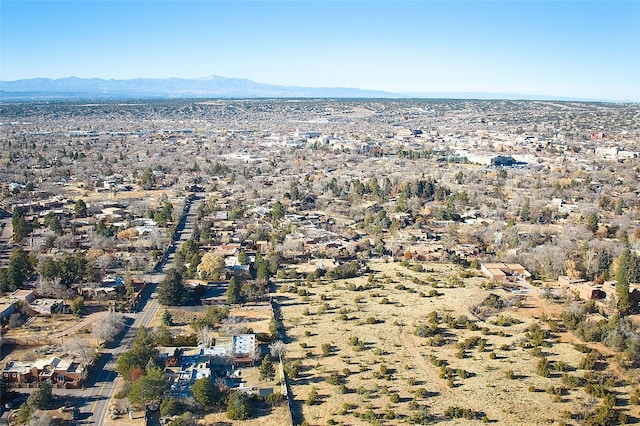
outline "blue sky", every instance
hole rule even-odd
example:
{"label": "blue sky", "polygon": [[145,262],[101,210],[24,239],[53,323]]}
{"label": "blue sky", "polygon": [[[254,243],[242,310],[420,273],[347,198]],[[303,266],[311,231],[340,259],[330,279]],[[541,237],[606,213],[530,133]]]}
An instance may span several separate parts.
{"label": "blue sky", "polygon": [[193,78],[212,76],[247,78],[263,83],[320,87],[353,87],[400,92],[483,92],[533,94],[595,99],[640,101],[640,1],[413,1],[266,1],[60,1],[0,0],[0,80],[12,80],[38,77],[59,78],[71,76],[122,79],[145,77],[162,78],[172,77]]}

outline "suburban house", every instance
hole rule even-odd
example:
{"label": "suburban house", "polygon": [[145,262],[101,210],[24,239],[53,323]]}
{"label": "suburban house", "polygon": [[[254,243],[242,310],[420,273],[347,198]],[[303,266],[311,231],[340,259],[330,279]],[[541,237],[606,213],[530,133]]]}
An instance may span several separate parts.
{"label": "suburban house", "polygon": [[256,343],[255,334],[241,334],[239,335],[234,335],[232,339],[232,353],[234,365],[253,365],[254,360],[253,355],[256,348]]}
{"label": "suburban house", "polygon": [[20,290],[16,290],[9,295],[9,298],[13,300],[21,300],[29,304],[33,302],[35,299],[34,291],[32,290],[28,290],[18,289]]}
{"label": "suburban house", "polygon": [[5,298],[1,298],[0,301],[0,319],[10,318],[9,317],[15,310],[15,302],[16,301]]}
{"label": "suburban house", "polygon": [[37,385],[38,383],[47,381],[57,388],[76,389],[82,387],[86,369],[86,365],[72,358],[51,356],[50,358],[39,359],[31,363],[14,361],[8,362],[2,371],[2,376],[5,381],[16,387],[29,387]]}

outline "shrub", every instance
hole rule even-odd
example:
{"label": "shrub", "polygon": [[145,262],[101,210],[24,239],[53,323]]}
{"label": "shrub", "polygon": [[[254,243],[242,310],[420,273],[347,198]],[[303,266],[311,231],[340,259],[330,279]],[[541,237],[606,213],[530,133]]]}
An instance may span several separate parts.
{"label": "shrub", "polygon": [[546,357],[542,357],[539,361],[537,365],[536,370],[537,374],[543,377],[550,377],[550,364],[547,358]]}
{"label": "shrub", "polygon": [[574,388],[585,385],[585,381],[583,378],[576,376],[571,375],[567,373],[563,373],[562,378],[562,383],[571,388]]}
{"label": "shrub", "polygon": [[281,404],[285,399],[285,396],[279,392],[274,392],[266,397],[265,400],[268,403],[272,406],[276,406]]}
{"label": "shrub", "polygon": [[397,393],[392,393],[389,398],[391,403],[398,403],[400,400],[399,394]]}
{"label": "shrub", "polygon": [[463,418],[468,420],[472,420],[477,417],[477,413],[471,409],[454,406],[449,406],[445,411],[445,415],[451,418]]}
{"label": "shrub", "polygon": [[130,383],[127,382],[122,389],[115,394],[114,393],[114,398],[118,399],[122,399],[127,397],[128,394],[131,387]]}
{"label": "shrub", "polygon": [[486,340],[484,339],[480,339],[478,343],[478,348],[477,346],[478,352],[484,352],[486,347]]}
{"label": "shrub", "polygon": [[299,376],[300,371],[302,367],[302,364],[300,360],[296,360],[295,361],[287,362],[284,366],[284,370],[288,378],[295,379]]}
{"label": "shrub", "polygon": [[168,397],[170,398],[165,398],[161,401],[160,406],[160,412],[162,416],[166,417],[170,417],[176,415],[180,413],[180,408],[178,402],[174,398]]}
{"label": "shrub", "polygon": [[432,323],[428,325],[423,325],[417,326],[415,331],[415,335],[421,337],[432,337],[439,333],[439,329],[437,325],[433,323]]}
{"label": "shrub", "polygon": [[389,420],[395,419],[397,417],[396,413],[392,410],[387,410],[383,416],[384,419]]}
{"label": "shrub", "polygon": [[457,376],[462,379],[465,379],[470,377],[471,375],[469,372],[463,369],[457,369],[456,372]]}
{"label": "shrub", "polygon": [[580,360],[579,367],[581,369],[591,370],[595,369],[597,362],[599,358],[599,353],[598,353],[594,351],[587,354]]}
{"label": "shrub", "polygon": [[409,419],[410,424],[415,425],[427,425],[432,423],[432,417],[429,413],[426,408],[422,407],[410,416]]}
{"label": "shrub", "polygon": [[315,386],[313,386],[310,391],[305,402],[306,405],[314,405],[318,403],[318,400],[319,396]]}
{"label": "shrub", "polygon": [[323,343],[321,346],[321,348],[322,356],[326,357],[330,355],[332,346],[328,343]]}
{"label": "shrub", "polygon": [[419,388],[417,388],[414,392],[414,396],[417,398],[424,398],[428,396],[428,392],[425,388],[421,387]]}
{"label": "shrub", "polygon": [[343,380],[342,376],[337,372],[333,372],[326,380],[328,384],[337,385],[335,386],[342,384]]}

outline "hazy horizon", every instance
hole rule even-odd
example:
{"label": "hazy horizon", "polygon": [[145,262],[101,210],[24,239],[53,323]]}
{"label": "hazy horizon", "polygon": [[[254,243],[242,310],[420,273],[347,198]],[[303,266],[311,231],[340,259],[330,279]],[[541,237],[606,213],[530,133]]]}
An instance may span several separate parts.
{"label": "hazy horizon", "polygon": [[[285,94],[269,96],[256,95],[249,92],[243,96],[206,94],[202,97],[223,98],[231,97],[248,98],[264,97],[281,98],[312,98],[316,97],[320,98],[335,97],[340,98],[359,97],[357,93],[362,92],[364,98],[371,98],[376,97],[394,99],[410,98],[435,99],[496,100],[566,101],[587,102],[636,103],[640,102],[627,99],[614,99],[567,97],[544,94],[510,93],[500,92],[415,92],[395,93],[360,87],[319,87],[285,86],[273,85],[268,82],[257,82],[247,79],[224,76],[210,76],[191,79],[183,79],[178,77],[156,78],[139,77],[131,79],[118,79],[84,78],[70,76],[57,79],[49,79],[44,77],[16,80],[0,80],[0,83],[17,83],[41,80],[55,84],[62,81],[75,80],[82,82],[88,82],[94,80],[99,80],[101,85],[100,90],[84,92],[87,97],[104,97],[116,99],[120,98],[124,99],[140,97],[141,92],[137,90],[127,92],[123,88],[120,95],[107,89],[103,84],[108,83],[161,82],[173,82],[177,80],[185,82],[202,82],[218,80],[245,81],[261,86],[272,86],[276,88],[310,90],[314,93],[307,95]],[[49,86],[31,90],[9,90],[0,85],[0,92],[4,95],[11,94],[18,95],[22,93],[40,94],[41,96],[65,99],[73,99],[75,95],[82,94],[83,90],[67,90],[63,88]],[[152,89],[145,87],[143,91],[153,98],[166,98],[177,97],[169,95],[169,87],[164,92],[161,87],[152,93]],[[184,88],[180,93],[184,94],[186,98],[201,97],[192,93],[188,95]],[[336,95],[334,90],[351,92],[347,95]],[[28,96],[24,99],[39,99]],[[172,90],[180,90],[172,86]]]}
{"label": "hazy horizon", "polygon": [[178,78],[191,79],[222,76],[281,86],[357,88],[401,94],[454,93],[523,94],[531,96],[640,102],[640,55],[634,54],[640,41],[640,2],[619,1],[449,1],[301,1],[297,2],[251,1],[10,1],[1,2],[0,80],[9,81],[33,78],[95,78],[120,80],[140,78]]}

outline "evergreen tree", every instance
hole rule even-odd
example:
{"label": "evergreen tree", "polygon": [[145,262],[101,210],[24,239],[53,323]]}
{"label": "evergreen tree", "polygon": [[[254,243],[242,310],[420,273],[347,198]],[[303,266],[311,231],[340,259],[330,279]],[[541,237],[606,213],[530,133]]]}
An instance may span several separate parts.
{"label": "evergreen tree", "polygon": [[7,280],[11,288],[20,288],[33,271],[33,267],[32,260],[26,251],[20,248],[13,250],[9,258],[9,262],[7,270]]}
{"label": "evergreen tree", "polygon": [[160,412],[162,416],[167,417],[171,417],[180,414],[180,405],[176,399],[169,397],[170,398],[165,398],[161,401],[160,406]]}
{"label": "evergreen tree", "polygon": [[275,368],[272,361],[271,357],[268,353],[263,359],[258,369],[260,374],[260,380],[272,380],[275,376]]}
{"label": "evergreen tree", "polygon": [[52,385],[48,382],[40,382],[38,389],[31,393],[27,399],[27,403],[31,408],[36,409],[44,409],[48,406],[52,399]]}
{"label": "evergreen tree", "polygon": [[153,187],[155,183],[155,178],[151,169],[149,167],[144,170],[140,182],[141,187],[146,190],[153,188]]}
{"label": "evergreen tree", "polygon": [[164,392],[166,388],[166,381],[163,369],[152,364],[152,363],[146,367],[146,374],[140,377],[133,383],[127,396],[130,401],[134,404],[141,406],[149,403],[158,400]]}
{"label": "evergreen tree", "polygon": [[78,199],[75,203],[74,208],[74,212],[77,216],[82,217],[83,217],[87,216],[87,206],[85,202],[81,199]]}
{"label": "evergreen tree", "polygon": [[621,254],[618,259],[617,271],[615,275],[616,283],[616,293],[618,300],[617,308],[622,313],[628,313],[632,307],[629,291],[630,283],[638,279],[638,260],[627,247]]}
{"label": "evergreen tree", "polygon": [[241,285],[237,277],[233,276],[229,282],[226,292],[227,303],[232,304],[236,304],[241,302]]}
{"label": "evergreen tree", "polygon": [[12,222],[13,236],[13,243],[19,243],[23,239],[28,236],[31,231],[31,224],[27,223],[24,217],[24,211],[19,207],[15,207],[13,210]]}
{"label": "evergreen tree", "polygon": [[236,391],[234,391],[229,394],[227,404],[227,417],[232,420],[245,420],[250,418],[253,414],[253,409],[250,398],[243,393]]}
{"label": "evergreen tree", "polygon": [[172,268],[167,273],[166,277],[160,284],[158,288],[158,302],[164,305],[175,306],[183,305],[189,300],[188,292],[183,281],[183,275],[179,270]]}
{"label": "evergreen tree", "polygon": [[73,315],[77,317],[81,316],[83,312],[84,306],[84,298],[81,296],[77,296],[71,303],[70,307]]}
{"label": "evergreen tree", "polygon": [[118,358],[117,365],[117,370],[126,380],[130,380],[131,376],[131,372],[137,369],[140,370],[144,369],[153,358],[157,355],[157,351],[155,345],[154,335],[147,328],[139,328],[136,335],[132,348],[124,353]]}
{"label": "evergreen tree", "polygon": [[201,406],[206,409],[210,409],[219,403],[222,395],[221,393],[212,380],[208,377],[204,377],[195,381],[192,388],[195,401]]}
{"label": "evergreen tree", "polygon": [[163,325],[169,327],[167,326],[171,326],[173,318],[172,314],[166,309],[165,309],[161,315],[160,320],[162,324]]}
{"label": "evergreen tree", "polygon": [[529,198],[526,198],[520,209],[519,215],[522,220],[526,222],[530,221],[531,217],[530,206],[530,202]]}
{"label": "evergreen tree", "polygon": [[275,202],[272,208],[271,213],[272,220],[277,221],[283,218],[285,214],[285,212],[284,207],[280,201],[275,201]]}
{"label": "evergreen tree", "polygon": [[587,216],[586,221],[586,225],[587,229],[594,233],[596,233],[599,227],[599,220],[598,216],[594,213],[592,213]]}

